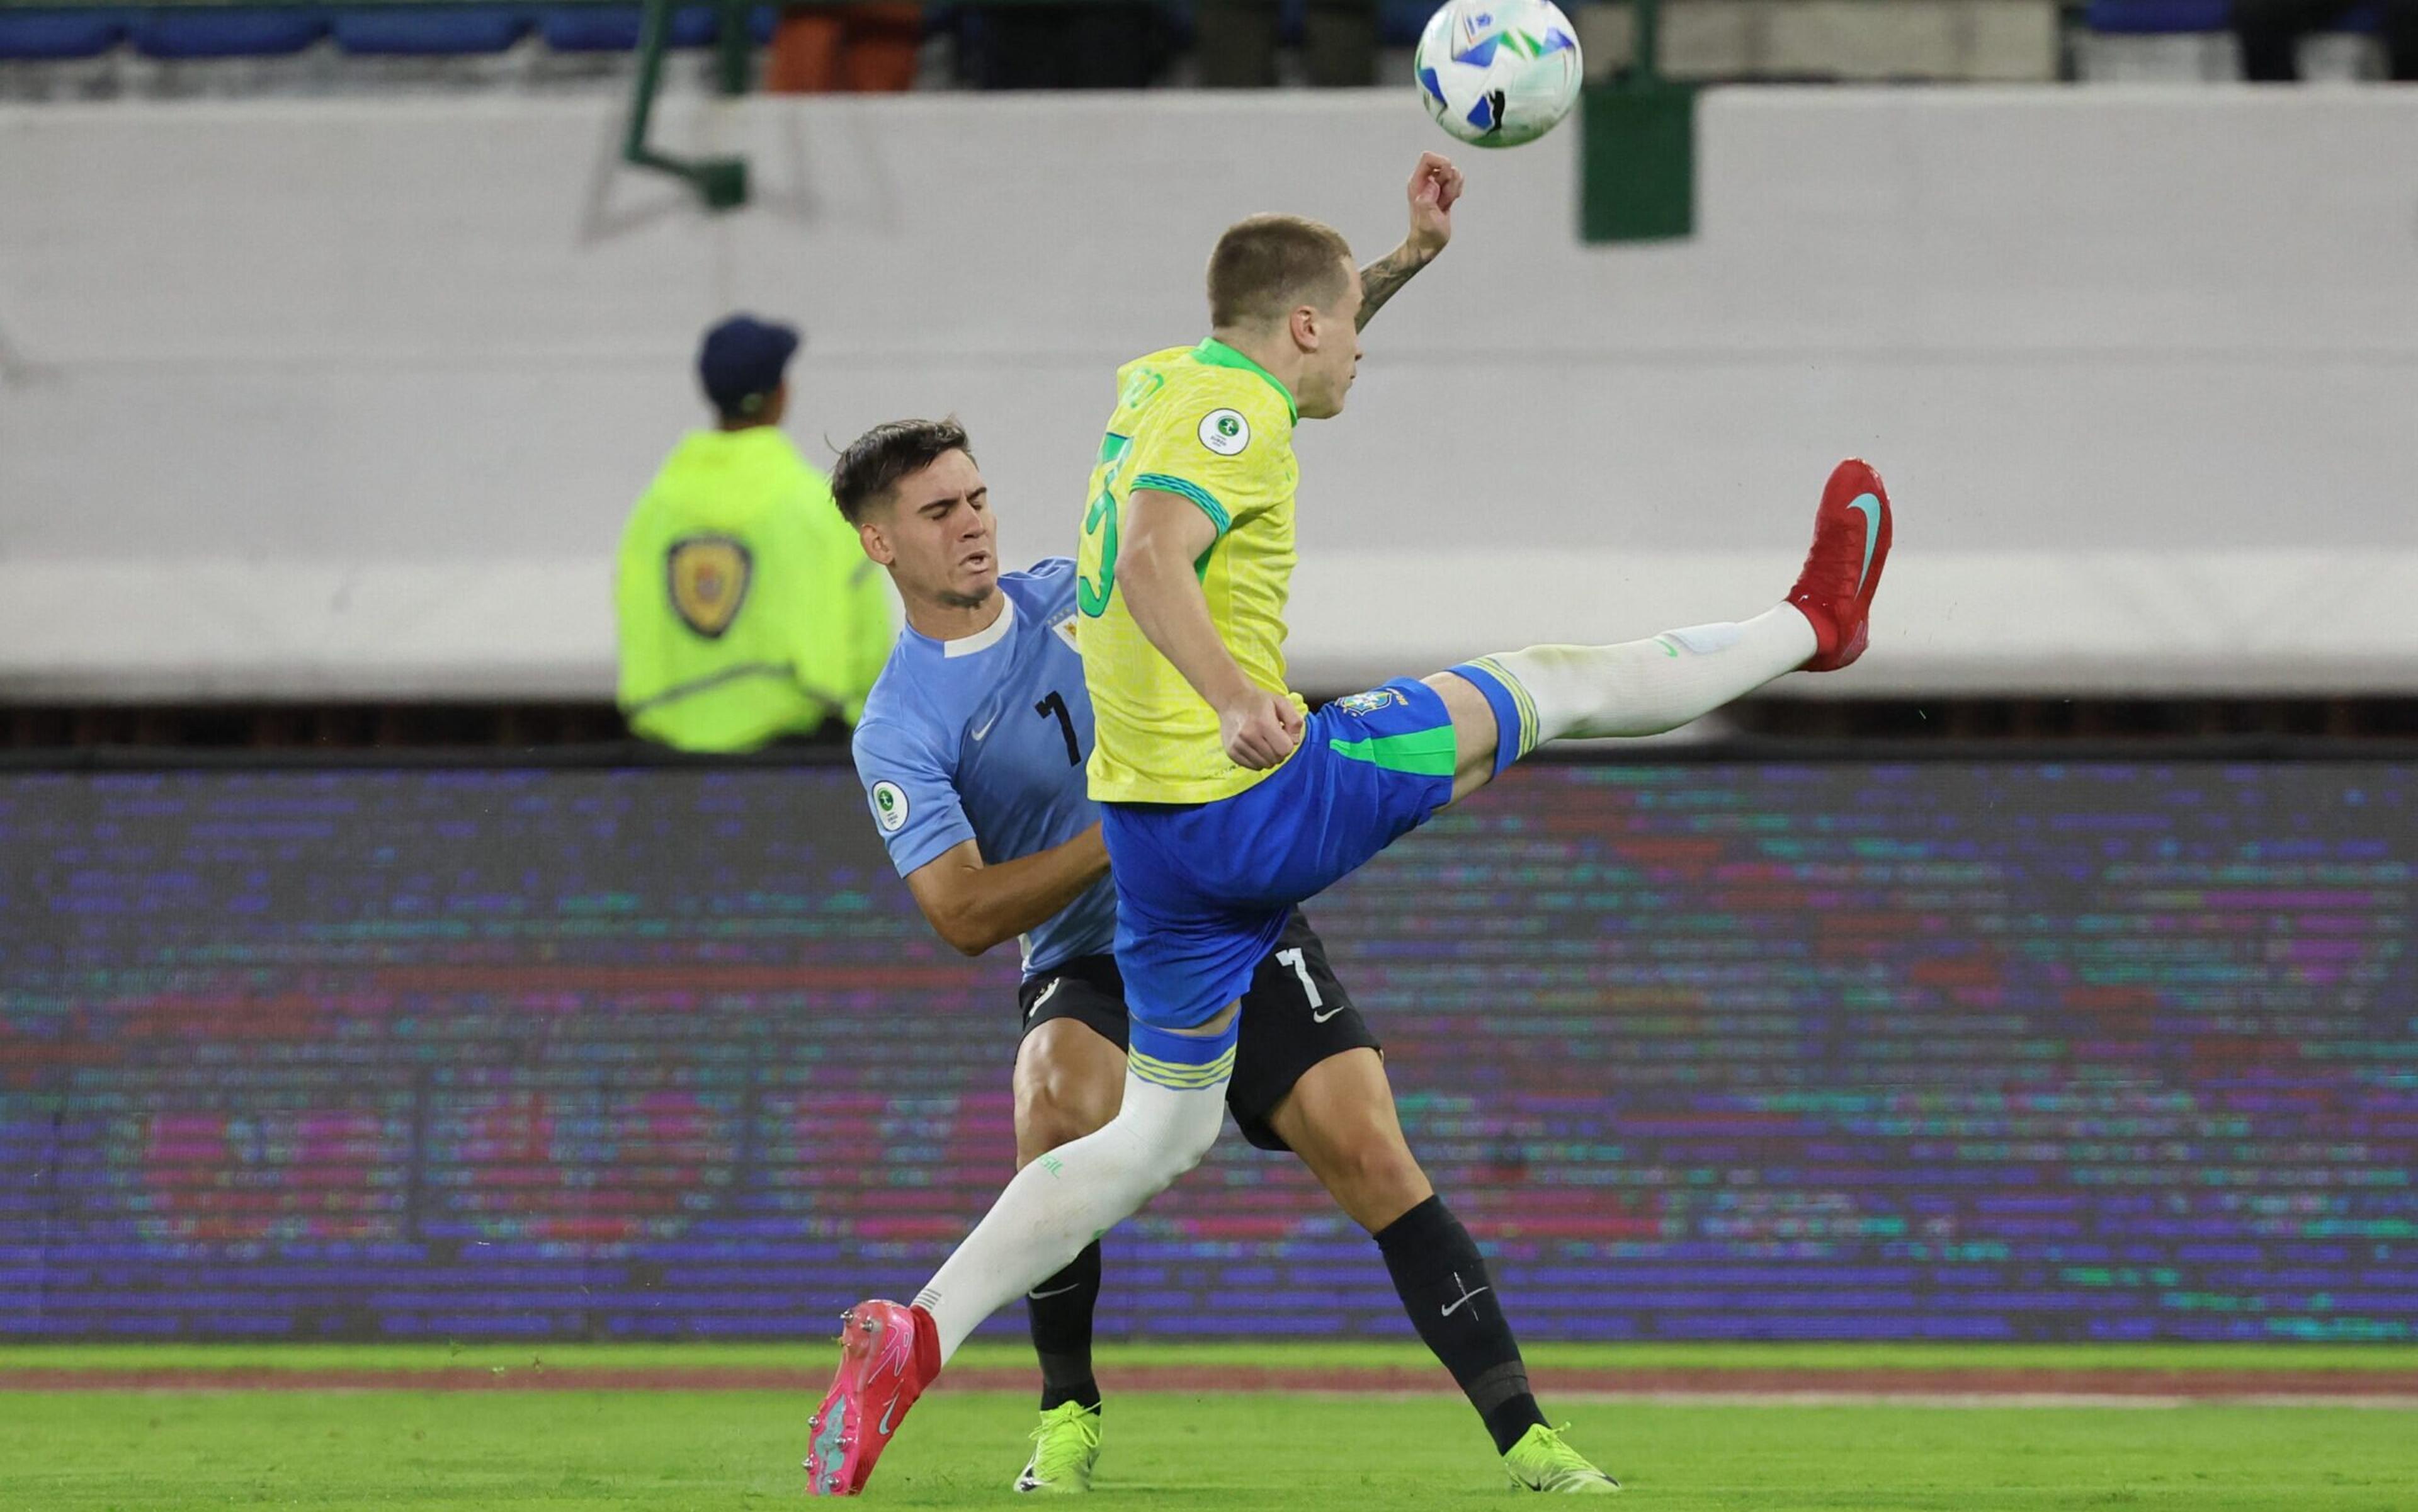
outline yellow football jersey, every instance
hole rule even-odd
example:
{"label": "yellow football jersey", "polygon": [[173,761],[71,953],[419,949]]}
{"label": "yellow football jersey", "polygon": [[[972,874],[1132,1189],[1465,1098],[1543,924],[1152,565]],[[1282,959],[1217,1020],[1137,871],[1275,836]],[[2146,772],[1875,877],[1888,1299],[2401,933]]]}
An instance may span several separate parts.
{"label": "yellow football jersey", "polygon": [[1119,396],[1091,481],[1078,562],[1078,637],[1094,715],[1094,744],[1088,767],[1089,792],[1097,801],[1183,803],[1213,801],[1245,791],[1267,774],[1236,767],[1223,751],[1217,716],[1134,622],[1115,582],[1118,539],[1128,499],[1137,488],[1178,495],[1197,504],[1217,528],[1217,540],[1197,565],[1211,616],[1226,648],[1248,679],[1272,691],[1285,691],[1284,616],[1294,560],[1294,494],[1298,475],[1290,438],[1298,414],[1287,389],[1249,358],[1213,338],[1192,347],[1154,352],[1121,368]]}

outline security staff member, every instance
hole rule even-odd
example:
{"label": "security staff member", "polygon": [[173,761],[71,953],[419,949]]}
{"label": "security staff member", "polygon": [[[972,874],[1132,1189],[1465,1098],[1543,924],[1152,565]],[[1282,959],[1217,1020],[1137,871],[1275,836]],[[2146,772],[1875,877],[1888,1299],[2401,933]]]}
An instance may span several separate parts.
{"label": "security staff member", "polygon": [[633,730],[646,738],[691,752],[737,752],[814,731],[833,718],[853,725],[895,637],[890,590],[835,510],[826,477],[803,460],[779,428],[788,399],[785,370],[800,341],[794,328],[736,314],[706,333],[697,363],[702,388],[720,420],[715,430],[693,432],[681,442],[636,506],[623,532],[617,567],[616,603],[620,649],[619,703]]}

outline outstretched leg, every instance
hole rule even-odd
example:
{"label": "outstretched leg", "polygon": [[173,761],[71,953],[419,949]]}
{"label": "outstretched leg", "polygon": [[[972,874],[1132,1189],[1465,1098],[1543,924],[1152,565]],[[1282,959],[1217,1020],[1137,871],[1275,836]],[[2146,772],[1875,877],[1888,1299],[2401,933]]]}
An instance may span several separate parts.
{"label": "outstretched leg", "polygon": [[[1070,1263],[1082,1249],[1199,1163],[1215,1142],[1224,1116],[1224,1092],[1232,1069],[1236,1009],[1231,1004],[1197,1031],[1147,1031],[1139,1023],[1119,1111],[1102,1129],[1044,1154],[1018,1173],[972,1233],[954,1251],[910,1307],[871,1300],[850,1310],[839,1375],[816,1415],[808,1464],[810,1494],[852,1494],[861,1489],[909,1408],[983,1319]],[[1222,1046],[1221,1054],[1186,1069],[1145,1050],[1149,1046],[1179,1056],[1184,1040]]]}
{"label": "outstretched leg", "polygon": [[[1138,1065],[1128,1067],[1120,1110],[1102,1129],[1044,1155],[1017,1174],[985,1218],[942,1265],[916,1298],[915,1307],[932,1318],[942,1364],[989,1314],[1063,1267],[1089,1244],[1150,1200],[1206,1155],[1222,1125],[1231,1049],[1220,1066],[1203,1069],[1201,1080],[1178,1086],[1146,1077]],[[1232,1008],[1215,1026],[1232,1044]]]}
{"label": "outstretched leg", "polygon": [[1456,730],[1455,800],[1464,797],[1535,748],[1553,740],[1644,736],[1676,728],[1793,670],[1831,671],[1855,662],[1867,645],[1869,607],[1889,552],[1892,528],[1886,490],[1872,467],[1853,458],[1833,470],[1817,511],[1814,540],[1799,577],[1783,604],[1744,622],[1700,625],[1643,640],[1605,646],[1545,645],[1485,657],[1425,680],[1445,699]]}

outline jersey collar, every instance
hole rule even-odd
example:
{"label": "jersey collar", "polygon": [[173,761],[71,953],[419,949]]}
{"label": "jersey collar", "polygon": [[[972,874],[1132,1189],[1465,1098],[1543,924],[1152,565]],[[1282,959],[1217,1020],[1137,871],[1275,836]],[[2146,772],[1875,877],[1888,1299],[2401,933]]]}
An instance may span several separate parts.
{"label": "jersey collar", "polygon": [[1002,612],[989,627],[967,636],[939,642],[945,659],[952,659],[983,651],[997,644],[1006,636],[1012,628],[1016,618],[1015,601],[1000,588],[1002,596]]}
{"label": "jersey collar", "polygon": [[1287,408],[1290,421],[1298,423],[1298,410],[1292,394],[1283,384],[1261,365],[1245,354],[1214,337],[1209,337],[1201,341],[1190,353],[1195,360],[1205,365],[1245,370],[1258,374],[1279,393]]}

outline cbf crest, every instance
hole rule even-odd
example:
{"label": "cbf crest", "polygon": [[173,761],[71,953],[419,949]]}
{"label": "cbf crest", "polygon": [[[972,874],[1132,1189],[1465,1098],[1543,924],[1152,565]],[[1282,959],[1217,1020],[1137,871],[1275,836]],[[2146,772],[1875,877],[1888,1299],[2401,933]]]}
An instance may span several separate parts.
{"label": "cbf crest", "polygon": [[686,536],[673,542],[667,554],[667,577],[670,601],[679,617],[693,632],[708,639],[719,638],[729,628],[742,606],[752,579],[752,557],[745,545],[725,535]]}
{"label": "cbf crest", "polygon": [[1344,713],[1358,717],[1367,717],[1406,701],[1397,689],[1378,689],[1351,695],[1334,700],[1334,707]]}

